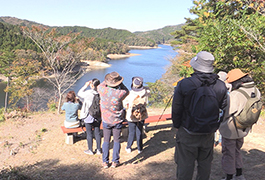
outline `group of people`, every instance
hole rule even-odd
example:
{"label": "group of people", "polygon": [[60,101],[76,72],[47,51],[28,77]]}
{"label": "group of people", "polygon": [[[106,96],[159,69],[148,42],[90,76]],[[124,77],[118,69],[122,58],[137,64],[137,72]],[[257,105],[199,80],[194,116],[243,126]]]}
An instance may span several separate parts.
{"label": "group of people", "polygon": [[[177,171],[176,175],[178,180],[192,180],[196,160],[197,162],[197,180],[206,180],[210,179],[211,167],[211,163],[213,159],[213,152],[215,132],[218,128],[221,136],[222,158],[221,162],[223,171],[226,175],[222,180],[245,180],[244,176],[242,172],[243,164],[242,156],[240,151],[244,141],[244,138],[252,127],[242,129],[236,127],[234,118],[242,111],[247,101],[247,99],[241,91],[252,97],[257,97],[260,99],[261,95],[250,75],[241,71],[240,69],[233,69],[227,73],[223,72],[218,75],[214,73],[214,57],[211,53],[204,51],[200,51],[195,57],[191,59],[190,64],[194,71],[191,77],[181,80],[177,85],[175,89],[172,105],[172,116],[173,126],[177,129],[176,136],[175,159],[177,166]],[[216,97],[211,100],[215,106],[211,106],[206,103],[196,109],[194,114],[199,114],[200,117],[194,120],[190,106],[194,101],[192,92],[205,85],[211,88],[210,92]],[[200,129],[200,125],[205,121],[211,121],[203,114],[207,107],[209,112],[215,112],[214,120],[216,124],[213,123]],[[215,100],[217,105],[214,104]]]}
{"label": "group of people", "polygon": [[[260,99],[261,95],[250,75],[241,71],[240,69],[233,69],[227,73],[223,71],[218,73],[218,75],[214,73],[214,57],[211,53],[204,51],[200,51],[195,57],[191,59],[190,64],[194,71],[191,77],[182,79],[175,88],[172,105],[172,116],[173,126],[177,129],[176,134],[175,161],[177,165],[176,176],[178,180],[192,180],[196,160],[197,162],[197,180],[206,180],[210,179],[211,167],[211,163],[213,159],[213,149],[215,142],[216,131],[218,130],[220,134],[219,142],[222,147],[222,168],[226,176],[222,180],[245,180],[244,176],[242,172],[243,164],[242,156],[240,152],[245,137],[248,133],[251,127],[243,128],[237,128],[234,119],[242,110],[247,102],[247,98],[246,94],[252,97],[256,97]],[[130,92],[123,82],[123,77],[116,72],[112,72],[106,75],[102,84],[97,78],[87,82],[77,93],[78,99],[73,91],[68,92],[65,102],[62,107],[65,112],[65,120],[64,125],[68,128],[74,128],[79,126],[79,119],[82,119],[85,124],[87,136],[88,149],[84,151],[86,154],[93,155],[93,141],[92,128],[94,128],[95,137],[97,145],[96,154],[102,154],[103,167],[107,169],[110,165],[114,168],[120,164],[120,138],[121,130],[123,126],[122,122],[128,120],[129,131],[126,149],[129,154],[136,134],[138,153],[141,153],[143,149],[143,140],[142,133],[144,124],[144,120],[148,117],[147,113],[140,118],[133,118],[133,111],[136,99],[140,97],[144,102],[142,103],[146,106],[151,91],[143,85],[143,77],[133,77]],[[96,96],[100,97],[100,116],[96,117],[92,115],[90,108]],[[111,134],[113,137],[113,151],[111,163],[109,159],[109,154]],[[104,140],[101,148],[101,141],[100,128],[102,122]],[[80,108],[81,110],[79,117],[77,112]],[[86,89],[90,86],[89,90]]]}
{"label": "group of people", "polygon": [[[102,154],[103,168],[108,168],[109,166],[116,168],[121,163],[119,162],[120,156],[120,147],[121,149],[120,140],[121,131],[124,121],[128,121],[128,127],[129,131],[127,145],[125,149],[129,154],[136,134],[138,153],[141,153],[143,149],[143,138],[142,134],[144,121],[148,116],[146,111],[146,114],[137,118],[133,118],[133,110],[135,107],[135,99],[143,99],[142,104],[145,108],[148,103],[148,97],[150,94],[150,89],[144,86],[143,78],[137,76],[132,78],[131,90],[129,91],[127,87],[123,83],[123,77],[116,72],[111,72],[106,75],[104,80],[101,84],[97,78],[88,81],[79,91],[76,98],[74,90],[67,93],[66,101],[61,108],[61,109],[65,111],[65,119],[64,124],[66,128],[72,128],[79,127],[82,120],[84,122],[86,129],[88,149],[84,151],[86,154],[93,155],[94,153],[98,154]],[[94,117],[92,111],[90,107],[93,106],[93,101],[98,96],[99,98],[100,116]],[[109,154],[111,135],[113,136],[113,151],[111,164],[109,158]],[[93,151],[93,136],[92,131],[93,127],[97,146],[96,152]],[[103,129],[103,143],[101,149],[101,137],[100,130],[101,122]],[[78,116],[78,110],[81,110],[79,118]]]}

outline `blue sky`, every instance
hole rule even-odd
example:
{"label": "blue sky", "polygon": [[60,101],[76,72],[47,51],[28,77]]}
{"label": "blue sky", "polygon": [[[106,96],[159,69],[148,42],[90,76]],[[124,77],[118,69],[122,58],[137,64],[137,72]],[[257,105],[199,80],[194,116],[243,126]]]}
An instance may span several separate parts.
{"label": "blue sky", "polygon": [[191,0],[5,0],[1,2],[1,7],[0,16],[9,16],[32,21],[51,26],[83,26],[96,29],[110,27],[117,29],[125,29],[132,32],[139,31],[145,31],[162,28],[168,25],[175,25],[186,22],[185,21],[184,17],[189,17],[193,18],[196,16],[189,14],[189,8],[193,5]]}

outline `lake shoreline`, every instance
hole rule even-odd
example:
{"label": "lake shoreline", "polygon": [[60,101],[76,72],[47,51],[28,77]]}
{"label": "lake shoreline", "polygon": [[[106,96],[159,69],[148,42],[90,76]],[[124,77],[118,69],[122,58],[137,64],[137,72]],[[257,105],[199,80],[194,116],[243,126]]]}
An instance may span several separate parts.
{"label": "lake shoreline", "polygon": [[[81,67],[87,72],[88,72],[94,69],[102,69],[106,68],[111,67],[111,64],[107,64],[109,63],[93,60],[95,61],[89,60],[81,60],[82,63],[85,63],[79,67]],[[128,58],[129,57],[140,55],[141,54],[128,53],[126,54],[110,54],[106,56],[111,60],[120,59]],[[1,82],[5,82],[7,81],[7,77],[3,76],[5,75],[0,74],[0,82],[3,83]]]}
{"label": "lake shoreline", "polygon": [[134,56],[142,55],[141,54],[127,53],[125,54],[108,54],[107,57],[112,60],[117,59],[122,59]]}
{"label": "lake shoreline", "polygon": [[[111,65],[105,62],[97,61],[85,60],[80,61],[87,64],[88,65],[82,65],[82,69],[83,67],[87,73],[93,69],[102,69],[110,67]],[[129,58],[127,57],[138,56],[142,54],[127,53],[125,54],[108,54],[107,57],[108,58],[111,60],[115,60]],[[152,49],[161,48],[157,46],[154,47],[146,46],[129,46],[130,49]],[[0,83],[5,82],[7,81],[7,77],[3,76],[5,75],[0,74]]]}
{"label": "lake shoreline", "polygon": [[129,46],[130,49],[152,49],[161,48],[157,46],[152,47],[150,46]]}

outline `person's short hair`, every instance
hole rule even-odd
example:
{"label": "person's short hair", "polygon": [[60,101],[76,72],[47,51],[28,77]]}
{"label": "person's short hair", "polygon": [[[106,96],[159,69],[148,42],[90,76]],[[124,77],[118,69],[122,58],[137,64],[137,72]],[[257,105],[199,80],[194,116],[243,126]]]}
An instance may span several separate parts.
{"label": "person's short hair", "polygon": [[74,91],[70,91],[67,93],[66,100],[68,102],[75,102],[76,98],[75,92]]}

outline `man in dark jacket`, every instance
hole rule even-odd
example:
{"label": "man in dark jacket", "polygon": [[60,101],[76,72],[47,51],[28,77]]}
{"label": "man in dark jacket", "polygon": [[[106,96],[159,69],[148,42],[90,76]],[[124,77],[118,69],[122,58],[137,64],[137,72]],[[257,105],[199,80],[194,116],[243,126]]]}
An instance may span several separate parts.
{"label": "man in dark jacket", "polygon": [[[191,76],[180,81],[175,89],[172,106],[172,117],[173,125],[177,130],[176,137],[175,160],[177,167],[177,180],[192,180],[195,163],[196,160],[198,164],[197,169],[197,180],[206,180],[210,178],[211,164],[213,156],[214,131],[218,128],[220,119],[219,114],[219,110],[222,111],[225,109],[227,102],[227,89],[224,83],[218,79],[220,77],[212,72],[215,70],[213,69],[214,57],[211,53],[204,51],[200,51],[190,62],[190,64],[193,68],[195,72]],[[189,108],[192,102],[191,97],[193,93],[201,84],[205,84],[210,85],[216,97],[217,103],[214,119],[211,120],[217,122],[213,129],[207,130],[203,128],[198,131],[198,126],[195,121],[191,121],[191,113],[189,112]]]}

